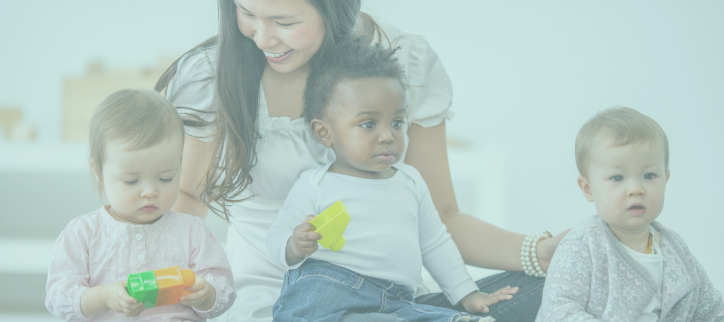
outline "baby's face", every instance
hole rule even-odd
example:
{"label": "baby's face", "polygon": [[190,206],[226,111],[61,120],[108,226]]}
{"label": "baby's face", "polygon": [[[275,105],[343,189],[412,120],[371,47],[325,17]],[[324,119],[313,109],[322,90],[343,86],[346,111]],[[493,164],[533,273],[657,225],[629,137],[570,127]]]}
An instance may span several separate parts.
{"label": "baby's face", "polygon": [[665,167],[663,146],[659,143],[635,143],[622,146],[612,146],[612,140],[603,137],[593,145],[590,152],[588,178],[579,177],[579,182],[584,193],[589,201],[594,201],[599,217],[608,224],[611,229],[617,232],[632,234],[639,233],[658,217],[663,209],[665,190],[669,175],[669,171]]}
{"label": "baby's face", "polygon": [[176,201],[178,193],[183,145],[182,138],[178,135],[166,139],[155,145],[141,150],[129,150],[127,144],[117,141],[108,142],[106,146],[106,159],[103,165],[102,173],[104,190],[111,206],[109,213],[118,221],[135,224],[146,224],[154,221],[170,209]]}
{"label": "baby's face", "polygon": [[336,154],[337,160],[334,165],[346,174],[361,177],[372,178],[387,177],[386,173],[394,163],[398,162],[404,151],[405,143],[404,133],[405,115],[405,101],[404,90],[397,80],[386,78],[372,78],[350,81],[345,81],[338,84],[327,112],[330,123],[331,142]]}

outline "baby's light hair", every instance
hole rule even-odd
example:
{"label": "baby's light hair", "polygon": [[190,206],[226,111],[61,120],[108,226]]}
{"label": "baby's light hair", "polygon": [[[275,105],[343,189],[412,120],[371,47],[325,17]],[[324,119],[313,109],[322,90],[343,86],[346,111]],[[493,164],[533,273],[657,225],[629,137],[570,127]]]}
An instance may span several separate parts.
{"label": "baby's light hair", "polygon": [[575,143],[575,154],[577,167],[580,175],[587,177],[588,173],[588,165],[589,161],[588,157],[591,146],[604,135],[608,135],[613,141],[613,146],[622,146],[634,143],[661,143],[664,150],[664,156],[665,168],[668,169],[669,165],[669,149],[667,136],[663,130],[655,120],[631,108],[621,106],[617,106],[600,111],[585,123],[579,131]]}
{"label": "baby's light hair", "polygon": [[[94,183],[100,194],[103,190],[102,171],[106,156],[106,146],[108,142],[118,140],[129,145],[131,150],[139,150],[153,146],[168,138],[179,135],[183,143],[184,135],[183,122],[173,105],[162,95],[152,90],[138,89],[125,89],[114,92],[104,99],[95,110],[90,122],[89,145],[90,158],[94,163],[98,176]],[[91,178],[95,178],[92,172]]]}

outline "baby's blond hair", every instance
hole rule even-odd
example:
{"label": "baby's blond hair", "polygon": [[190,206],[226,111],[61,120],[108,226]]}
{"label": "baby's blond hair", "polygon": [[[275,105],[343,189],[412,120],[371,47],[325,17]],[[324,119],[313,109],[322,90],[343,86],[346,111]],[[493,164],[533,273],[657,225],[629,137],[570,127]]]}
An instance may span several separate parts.
{"label": "baby's blond hair", "polygon": [[[100,194],[103,190],[102,171],[106,155],[106,144],[111,141],[116,140],[129,144],[131,150],[139,150],[153,146],[174,135],[179,135],[183,143],[184,133],[183,122],[173,105],[160,94],[152,90],[138,89],[125,89],[114,92],[104,99],[95,110],[90,123],[89,143],[90,159],[94,164],[98,176],[94,183]],[[91,178],[96,178],[93,172]]]}
{"label": "baby's blond hair", "polygon": [[668,171],[669,163],[669,149],[667,136],[663,130],[655,120],[631,108],[620,106],[609,108],[599,112],[586,122],[579,131],[575,143],[575,154],[577,167],[580,174],[586,178],[589,164],[588,156],[591,146],[604,134],[608,135],[613,141],[613,146],[621,146],[633,143],[661,143],[664,150],[664,157],[665,167]]}

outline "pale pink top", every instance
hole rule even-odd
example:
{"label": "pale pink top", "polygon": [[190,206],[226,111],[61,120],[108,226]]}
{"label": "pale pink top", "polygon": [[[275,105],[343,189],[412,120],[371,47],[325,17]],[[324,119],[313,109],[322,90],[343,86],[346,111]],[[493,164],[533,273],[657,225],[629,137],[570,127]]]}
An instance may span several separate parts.
{"label": "pale pink top", "polygon": [[[46,306],[51,313],[66,321],[200,321],[220,315],[232,305],[237,295],[234,291],[232,274],[223,249],[218,241],[208,230],[201,218],[169,211],[152,224],[138,225],[123,223],[116,220],[108,213],[107,206],[72,220],[56,241],[48,274]],[[148,309],[135,318],[130,318],[112,310],[90,319],[82,314],[80,306],[81,295],[87,288],[126,279],[129,274],[159,269],[178,265],[182,269],[191,269],[196,275],[205,278],[216,290],[216,301],[209,311],[200,311],[180,303]]]}

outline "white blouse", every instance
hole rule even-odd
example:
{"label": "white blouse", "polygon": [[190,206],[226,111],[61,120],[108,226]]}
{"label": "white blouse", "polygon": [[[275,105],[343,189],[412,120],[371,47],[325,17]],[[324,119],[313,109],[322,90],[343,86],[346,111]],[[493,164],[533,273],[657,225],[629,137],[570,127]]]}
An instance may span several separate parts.
{"label": "white blouse", "polygon": [[[316,141],[302,118],[270,117],[262,87],[260,97],[258,126],[262,137],[257,145],[257,165],[250,171],[254,181],[241,196],[255,195],[252,199],[230,206],[231,216],[227,242],[227,255],[232,269],[237,297],[234,304],[220,320],[224,321],[241,321],[264,322],[272,321],[272,308],[280,293],[285,270],[271,260],[265,245],[265,235],[274,222],[287,194],[302,172],[333,161],[335,157],[334,152]],[[437,55],[422,36],[405,34],[391,26],[380,24],[395,47],[400,46],[395,55],[405,71],[409,87],[406,91],[407,107],[407,124],[414,123],[424,127],[432,127],[451,117],[452,91],[450,80]],[[167,98],[177,107],[184,107],[213,112],[216,47],[194,50],[180,59],[176,75],[167,92]],[[212,128],[189,128],[187,134],[207,141],[211,139]],[[211,122],[214,115],[179,109],[180,114],[192,114]]]}

